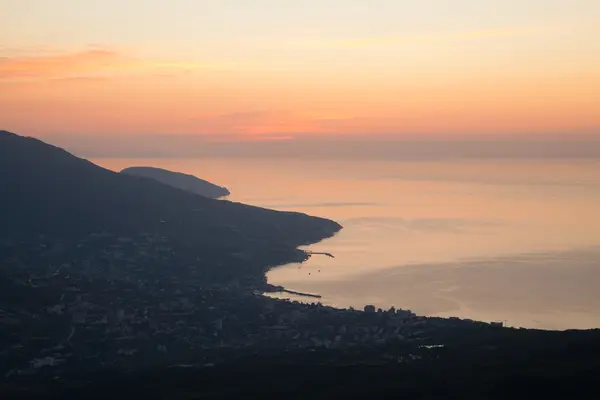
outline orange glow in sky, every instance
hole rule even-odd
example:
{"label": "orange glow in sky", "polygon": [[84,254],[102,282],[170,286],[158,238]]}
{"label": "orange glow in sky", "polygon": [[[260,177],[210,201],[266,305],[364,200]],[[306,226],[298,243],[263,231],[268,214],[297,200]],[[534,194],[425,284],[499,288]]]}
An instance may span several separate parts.
{"label": "orange glow in sky", "polygon": [[327,0],[312,3],[259,0],[244,2],[226,0],[217,2],[180,0],[175,7],[165,0],[96,1],[78,0],[0,0],[7,22],[1,25],[3,44],[0,48],[0,128],[30,135],[63,134],[221,134],[241,139],[288,140],[304,134],[423,136],[430,135],[541,135],[548,133],[597,135],[600,131],[600,51],[600,2],[593,0],[570,1],[548,0],[519,1],[431,0],[422,2]]}

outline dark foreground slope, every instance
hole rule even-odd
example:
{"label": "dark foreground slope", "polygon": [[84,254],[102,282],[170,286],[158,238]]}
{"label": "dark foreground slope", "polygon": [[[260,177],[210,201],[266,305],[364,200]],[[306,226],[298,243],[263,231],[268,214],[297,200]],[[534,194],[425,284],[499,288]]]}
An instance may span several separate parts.
{"label": "dark foreground slope", "polygon": [[139,232],[161,232],[178,235],[187,242],[208,248],[227,246],[239,250],[248,250],[255,246],[294,246],[320,240],[331,235],[341,228],[333,221],[311,217],[303,214],[278,212],[231,202],[208,199],[150,180],[113,172],[76,157],[61,149],[32,138],[26,138],[0,130],[0,184],[2,188],[0,238],[11,238],[43,234],[58,235],[74,235],[100,231],[124,233]]}
{"label": "dark foreground slope", "polygon": [[231,193],[225,188],[191,175],[178,172],[169,171],[164,169],[152,167],[129,167],[122,170],[120,173],[145,178],[150,178],[167,185],[209,198],[219,198],[227,196]]}
{"label": "dark foreground slope", "polygon": [[69,388],[55,384],[54,389],[13,391],[15,398],[42,399],[50,398],[71,399],[127,399],[134,398],[175,400],[256,398],[265,399],[366,399],[391,398],[420,399],[587,399],[600,398],[598,379],[600,372],[600,332],[553,332],[501,329],[479,331],[460,328],[462,339],[449,342],[445,348],[426,349],[421,346],[385,346],[378,348],[362,348],[352,351],[323,351],[250,356],[233,362],[214,366],[167,368],[130,373],[98,376],[98,383]]}

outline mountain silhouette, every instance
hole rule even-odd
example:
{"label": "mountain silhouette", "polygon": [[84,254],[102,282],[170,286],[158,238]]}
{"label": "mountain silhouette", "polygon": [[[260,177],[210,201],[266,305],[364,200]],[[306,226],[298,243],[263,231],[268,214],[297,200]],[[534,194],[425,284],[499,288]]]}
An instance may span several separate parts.
{"label": "mountain silhouette", "polygon": [[167,170],[153,167],[148,167],[136,166],[123,169],[120,173],[145,178],[153,179],[164,184],[206,197],[213,198],[219,198],[227,196],[231,193],[225,188],[204,180],[192,175]]}
{"label": "mountain silhouette", "polygon": [[0,131],[0,184],[2,191],[0,198],[0,239],[11,239],[36,235],[72,236],[100,232],[123,234],[146,232],[160,233],[176,243],[215,254],[220,251],[229,253],[236,252],[271,254],[276,249],[288,252],[300,245],[315,242],[332,235],[340,229],[340,225],[332,221],[299,213],[275,211],[228,201],[210,199],[148,179],[113,172],[37,139],[20,136],[6,131]]}

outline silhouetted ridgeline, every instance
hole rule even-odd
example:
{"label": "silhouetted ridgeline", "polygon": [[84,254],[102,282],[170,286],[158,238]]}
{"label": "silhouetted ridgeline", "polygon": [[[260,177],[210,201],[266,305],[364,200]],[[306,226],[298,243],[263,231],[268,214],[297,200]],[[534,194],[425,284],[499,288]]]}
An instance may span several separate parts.
{"label": "silhouetted ridgeline", "polygon": [[191,175],[178,172],[169,171],[164,169],[152,167],[130,167],[122,170],[120,173],[140,177],[153,179],[164,184],[206,197],[213,198],[227,197],[230,193],[228,189]]}
{"label": "silhouetted ridgeline", "polygon": [[121,232],[159,231],[172,233],[178,231],[180,236],[188,236],[193,243],[225,242],[231,247],[245,248],[249,245],[295,246],[320,240],[337,232],[341,227],[335,222],[298,213],[274,211],[227,201],[215,201],[147,179],[141,179],[124,174],[115,173],[34,138],[27,138],[0,130],[0,172],[2,223],[0,227],[0,237],[37,234],[72,234],[96,231]]}

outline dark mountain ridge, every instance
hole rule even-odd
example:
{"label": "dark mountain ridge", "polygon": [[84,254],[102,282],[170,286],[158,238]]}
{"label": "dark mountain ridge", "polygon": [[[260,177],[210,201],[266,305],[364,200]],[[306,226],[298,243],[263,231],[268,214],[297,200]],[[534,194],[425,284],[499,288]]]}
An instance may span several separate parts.
{"label": "dark mountain ridge", "polygon": [[0,184],[3,194],[0,198],[0,244],[5,240],[30,240],[44,236],[51,238],[53,243],[63,239],[74,243],[94,233],[107,233],[130,238],[142,234],[151,234],[164,240],[181,261],[171,263],[169,268],[184,274],[191,261],[199,265],[206,275],[207,283],[220,284],[240,279],[252,287],[266,289],[264,272],[272,266],[305,260],[306,255],[298,246],[317,242],[336,233],[342,226],[332,221],[293,212],[280,212],[228,201],[210,199],[148,179],[144,179],[110,171],[34,138],[25,138],[2,130],[0,134]]}
{"label": "dark mountain ridge", "polygon": [[77,234],[95,231],[124,232],[147,230],[164,230],[177,225],[199,239],[213,239],[220,233],[229,233],[233,236],[245,236],[253,241],[272,240],[274,244],[287,244],[295,246],[320,240],[337,232],[342,226],[332,221],[299,213],[275,211],[228,201],[218,201],[200,196],[148,179],[143,179],[110,171],[37,139],[24,137],[5,131],[0,131],[0,184],[3,189],[0,204],[3,222],[0,226],[0,238],[34,234]]}

